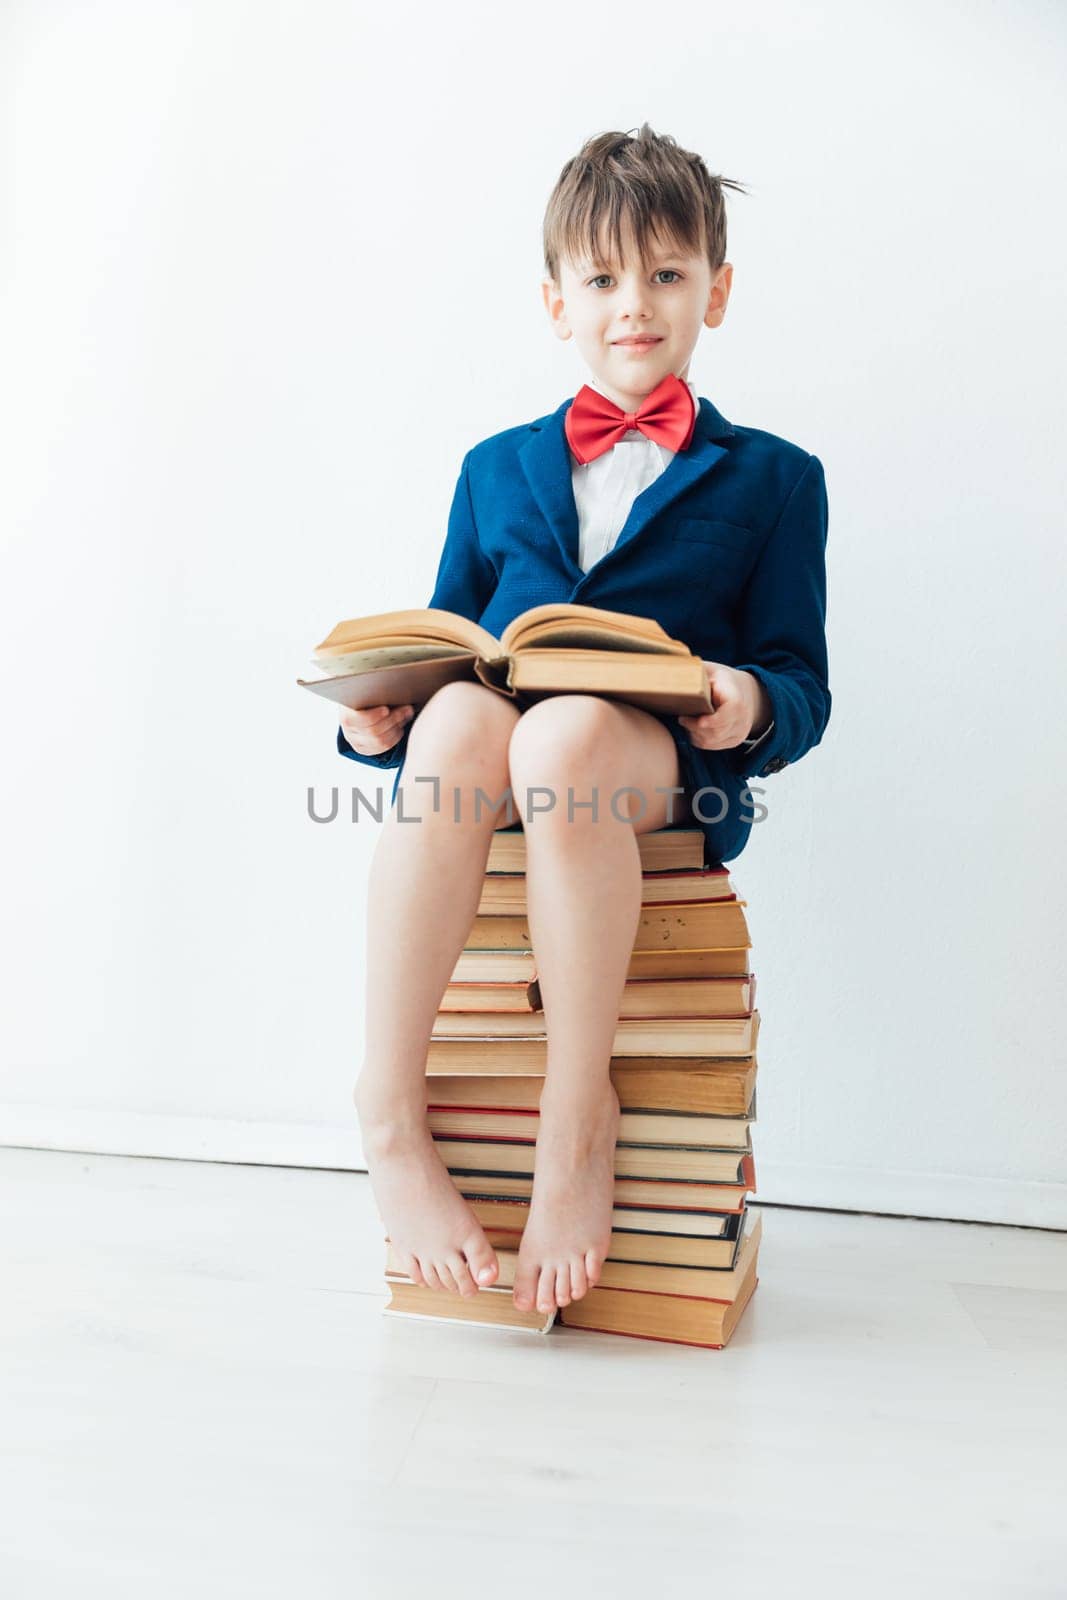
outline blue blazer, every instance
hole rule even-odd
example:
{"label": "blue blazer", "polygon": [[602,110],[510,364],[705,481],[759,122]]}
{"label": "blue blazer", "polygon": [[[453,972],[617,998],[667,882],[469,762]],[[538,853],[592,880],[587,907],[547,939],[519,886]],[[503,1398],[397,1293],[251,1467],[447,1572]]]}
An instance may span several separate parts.
{"label": "blue blazer", "polygon": [[[799,759],[822,738],[831,710],[825,631],[827,502],[823,466],[817,457],[770,432],[733,425],[702,396],[691,444],[635,499],[616,544],[585,573],[578,564],[579,532],[564,419],[572,397],[550,414],[490,436],[472,448],[463,459],[433,593],[427,603],[474,619],[496,636],[525,609],[548,602],[573,602],[652,617],[701,657],[752,672],[768,692],[774,724],[752,748],[711,751],[697,748],[673,715],[660,716],[678,746],[683,781],[693,793],[703,787],[720,791],[701,797],[694,815],[681,795],[675,798],[674,825],[702,827],[708,864],[733,859],[746,845],[757,807],[746,777],[771,775]],[[360,756],[337,729],[339,753],[378,768],[397,768],[393,803],[407,751],[410,723],[395,747],[377,756]]]}

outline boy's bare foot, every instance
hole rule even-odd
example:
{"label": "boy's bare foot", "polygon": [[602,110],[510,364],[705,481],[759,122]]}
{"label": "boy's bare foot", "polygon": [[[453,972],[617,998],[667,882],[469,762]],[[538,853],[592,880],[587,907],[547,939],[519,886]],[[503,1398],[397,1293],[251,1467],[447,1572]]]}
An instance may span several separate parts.
{"label": "boy's bare foot", "polygon": [[373,1194],[390,1241],[402,1257],[403,1268],[415,1282],[436,1289],[447,1289],[468,1297],[497,1280],[499,1262],[482,1229],[442,1161],[425,1121],[425,1110],[415,1114],[387,1109],[380,1099],[357,1085],[355,1095]]}
{"label": "boy's bare foot", "polygon": [[513,1300],[517,1308],[549,1310],[580,1298],[596,1283],[609,1248],[614,1191],[614,1155],[620,1115],[617,1094],[609,1079],[559,1090],[547,1079],[542,1092],[531,1205],[518,1253]]}

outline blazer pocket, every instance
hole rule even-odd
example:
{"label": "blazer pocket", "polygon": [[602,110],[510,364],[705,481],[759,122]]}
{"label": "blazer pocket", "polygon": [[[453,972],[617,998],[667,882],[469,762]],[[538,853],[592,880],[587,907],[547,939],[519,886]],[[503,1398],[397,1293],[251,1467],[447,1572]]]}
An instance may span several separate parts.
{"label": "blazer pocket", "polygon": [[715,546],[747,554],[755,550],[757,539],[755,531],[741,525],[719,520],[691,518],[680,518],[674,527],[673,536],[677,540]]}

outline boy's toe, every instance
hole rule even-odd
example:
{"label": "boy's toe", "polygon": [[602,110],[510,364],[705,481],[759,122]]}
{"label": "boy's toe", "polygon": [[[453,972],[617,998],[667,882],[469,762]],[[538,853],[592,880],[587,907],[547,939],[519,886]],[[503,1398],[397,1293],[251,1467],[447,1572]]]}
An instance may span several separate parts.
{"label": "boy's toe", "polygon": [[557,1268],[555,1278],[555,1299],[558,1306],[565,1306],[571,1302],[571,1273],[569,1264],[565,1264]]}
{"label": "boy's toe", "polygon": [[477,1293],[477,1288],[465,1259],[457,1253],[448,1258],[448,1267],[459,1291],[464,1297],[469,1297]]}
{"label": "boy's toe", "polygon": [[497,1256],[483,1234],[469,1238],[464,1245],[464,1253],[473,1279],[476,1285],[488,1286],[495,1283],[499,1274],[499,1264]]}
{"label": "boy's toe", "polygon": [[589,1288],[593,1287],[599,1279],[602,1259],[594,1250],[586,1250],[585,1255],[585,1264]]}
{"label": "boy's toe", "polygon": [[585,1264],[583,1258],[579,1257],[570,1263],[570,1292],[572,1300],[581,1299],[588,1290],[588,1283]]}
{"label": "boy's toe", "polygon": [[538,1273],[536,1268],[523,1263],[521,1256],[516,1268],[513,1300],[518,1309],[529,1310],[533,1308]]}
{"label": "boy's toe", "polygon": [[441,1259],[435,1263],[436,1270],[444,1288],[451,1293],[458,1293],[458,1286],[453,1276],[446,1259]]}
{"label": "boy's toe", "polygon": [[539,1277],[536,1301],[538,1309],[546,1312],[556,1307],[555,1293],[556,1271],[555,1266],[547,1266],[542,1268]]}

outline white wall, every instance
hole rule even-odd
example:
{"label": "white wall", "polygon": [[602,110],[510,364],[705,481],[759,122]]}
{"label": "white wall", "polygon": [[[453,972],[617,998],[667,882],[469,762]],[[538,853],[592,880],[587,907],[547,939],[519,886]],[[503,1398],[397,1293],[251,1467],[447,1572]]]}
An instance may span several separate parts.
{"label": "white wall", "polygon": [[1067,1077],[1062,1031],[1064,582],[1063,12],[1045,5],[731,6],[681,1],[667,13],[630,3],[552,13],[489,4],[396,10],[341,4],[8,4],[3,25],[4,426],[3,517],[3,1020],[0,1137],[11,1143],[359,1166],[350,1089],[360,1062],[364,888],[376,827],[310,823],[304,796],[368,773],[335,755],[333,711],[295,687],[311,646],[341,616],[426,602],[462,453],[478,438],[556,407],[586,374],[549,332],[540,303],[540,214],[561,164],[591,132],[650,121],[753,190],[728,202],[735,287],[724,329],[702,335],[692,376],[731,420],[781,433],[822,457],[830,490],[832,725],[817,751],[765,784],[771,814],[733,870],[749,910],[763,1019],[758,1167],[764,1199],[1067,1226]]}

